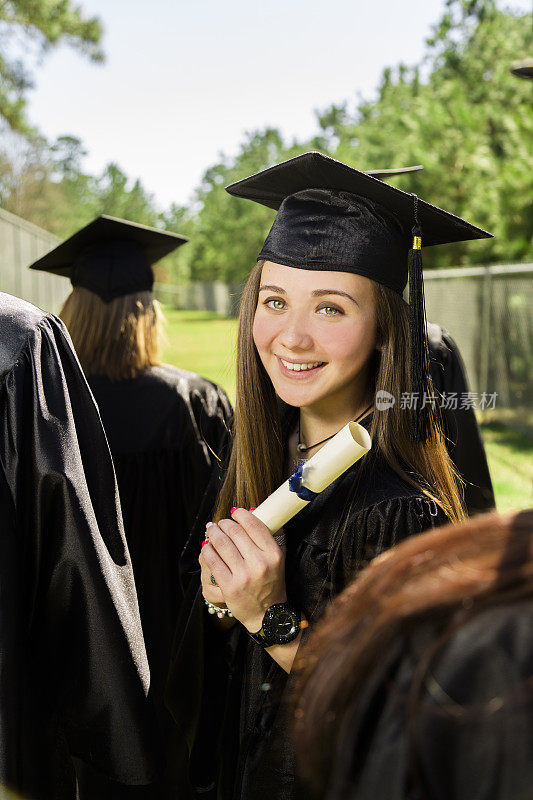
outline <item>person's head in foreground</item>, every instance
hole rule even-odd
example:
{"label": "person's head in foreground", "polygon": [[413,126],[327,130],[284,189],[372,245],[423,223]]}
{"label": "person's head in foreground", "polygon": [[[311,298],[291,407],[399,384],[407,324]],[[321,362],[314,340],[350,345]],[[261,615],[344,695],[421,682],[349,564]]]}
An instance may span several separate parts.
{"label": "person's head in foreground", "polygon": [[70,277],[73,287],[60,312],[60,317],[67,326],[80,362],[87,376],[105,375],[112,381],[129,380],[148,367],[159,364],[159,353],[162,313],[152,291],[154,280],[152,264],[187,241],[185,237],[123,220],[102,215],[34,263],[30,268]]}
{"label": "person's head in foreground", "polygon": [[[279,210],[243,293],[238,338],[236,423],[232,458],[215,517],[227,516],[231,507],[256,505],[282,482],[284,470],[284,446],[291,435],[298,441],[298,450],[314,455],[314,444],[337,432],[345,424],[374,410],[371,434],[374,445],[366,463],[379,455],[404,481],[420,489],[452,519],[461,519],[463,512],[455,471],[447,453],[438,422],[428,404],[422,409],[424,393],[430,394],[420,246],[490,236],[486,232],[380,180],[318,153],[304,154],[228,187],[230,193]],[[401,400],[409,395],[417,395],[415,411]],[[409,277],[410,304],[401,297]],[[373,409],[377,390],[386,404]]]}
{"label": "person's head in foreground", "polygon": [[300,771],[314,796],[331,800],[422,798],[441,800],[490,798],[526,800],[533,782],[533,510],[518,513],[485,515],[408,539],[377,558],[334,602],[306,645],[299,663],[296,697],[295,736]]}

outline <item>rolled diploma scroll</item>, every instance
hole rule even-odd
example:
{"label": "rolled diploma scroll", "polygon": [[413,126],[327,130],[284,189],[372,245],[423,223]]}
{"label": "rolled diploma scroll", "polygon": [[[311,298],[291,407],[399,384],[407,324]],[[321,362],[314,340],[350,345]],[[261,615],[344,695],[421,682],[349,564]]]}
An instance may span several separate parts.
{"label": "rolled diploma scroll", "polygon": [[[355,422],[350,422],[323,446],[321,450],[308,460],[303,466],[302,483],[308,489],[317,494],[322,491],[371,449],[371,439],[366,429]],[[276,532],[291,519],[310,502],[302,499],[289,488],[288,480],[274,492],[252,513],[264,523],[272,533]]]}

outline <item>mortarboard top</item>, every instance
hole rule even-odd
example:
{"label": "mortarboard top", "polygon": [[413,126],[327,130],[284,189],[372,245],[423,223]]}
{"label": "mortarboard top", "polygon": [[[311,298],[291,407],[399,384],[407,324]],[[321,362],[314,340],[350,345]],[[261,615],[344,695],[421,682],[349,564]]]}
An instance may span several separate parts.
{"label": "mortarboard top", "polygon": [[533,79],[533,58],[530,58],[523,61],[515,63],[511,69],[511,73],[518,77],[529,79]]}
{"label": "mortarboard top", "polygon": [[188,241],[188,237],[106,215],[101,215],[29,266],[31,269],[45,271],[70,278],[74,286],[84,286],[100,296],[105,302],[136,291],[151,290],[154,280],[151,265]]}
{"label": "mortarboard top", "polygon": [[[230,185],[226,189],[231,195],[251,200],[277,210],[288,196],[307,189],[330,189],[362,196],[378,203],[398,218],[409,234],[413,226],[413,195],[390,185],[379,179],[378,175],[397,174],[418,169],[418,167],[392,171],[380,170],[373,174],[358,170],[319,152],[313,151],[288,160]],[[481,238],[491,238],[492,234],[438,207],[418,199],[418,213],[423,232],[423,246],[427,246]]]}

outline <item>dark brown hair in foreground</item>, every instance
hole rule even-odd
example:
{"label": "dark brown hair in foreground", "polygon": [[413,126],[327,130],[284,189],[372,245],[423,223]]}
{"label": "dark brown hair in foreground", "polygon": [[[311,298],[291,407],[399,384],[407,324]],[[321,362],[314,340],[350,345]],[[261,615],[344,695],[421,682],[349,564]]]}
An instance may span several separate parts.
{"label": "dark brown hair in foreground", "polygon": [[[297,676],[295,734],[300,772],[318,797],[324,796],[330,770],[341,742],[339,733],[348,708],[354,709],[383,655],[395,640],[416,627],[421,621],[433,618],[445,619],[445,632],[436,645],[443,646],[455,631],[483,609],[533,595],[533,510],[499,516],[496,512],[408,539],[379,557],[336,599],[304,648],[295,670]],[[437,651],[433,649],[422,662],[414,682],[419,686]],[[410,710],[416,714],[416,704]]]}

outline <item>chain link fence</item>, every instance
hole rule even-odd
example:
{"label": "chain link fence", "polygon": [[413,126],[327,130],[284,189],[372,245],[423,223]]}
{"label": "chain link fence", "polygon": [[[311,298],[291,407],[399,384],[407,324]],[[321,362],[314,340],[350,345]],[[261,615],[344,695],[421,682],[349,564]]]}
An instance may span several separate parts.
{"label": "chain link fence", "polygon": [[458,345],[465,362],[471,390],[480,398],[483,393],[497,395],[495,408],[490,411],[490,418],[509,423],[533,433],[533,264],[463,268],[429,271],[425,278],[426,314],[430,321],[439,323],[449,331]]}

